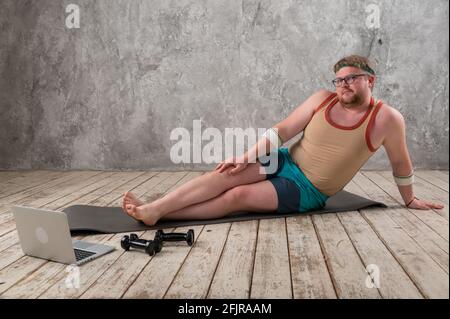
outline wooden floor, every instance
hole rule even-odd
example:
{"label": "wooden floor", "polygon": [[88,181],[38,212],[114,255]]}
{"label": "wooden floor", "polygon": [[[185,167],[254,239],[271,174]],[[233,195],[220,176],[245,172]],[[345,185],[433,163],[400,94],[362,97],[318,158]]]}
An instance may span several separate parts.
{"label": "wooden floor", "polygon": [[[13,203],[56,210],[75,204],[87,204],[103,206],[120,206],[121,194],[129,189],[150,202],[203,172],[117,172],[83,171],[60,172],[56,171],[0,171],[0,298],[449,298],[449,226],[448,221],[449,199],[449,171],[416,171],[415,195],[421,198],[443,203],[446,209],[424,211],[404,209],[403,203],[389,171],[358,173],[344,190],[386,203],[389,209],[367,209],[349,212],[188,227],[195,229],[196,241],[192,248],[179,242],[166,245],[161,253],[153,257],[137,251],[124,252],[119,245],[123,234],[95,235],[80,238],[116,246],[116,251],[79,267],[79,287],[72,287],[78,283],[69,280],[78,270],[65,265],[23,255],[10,208]],[[147,239],[153,239],[154,231],[137,233]],[[178,228],[173,231],[186,231],[188,228]]]}

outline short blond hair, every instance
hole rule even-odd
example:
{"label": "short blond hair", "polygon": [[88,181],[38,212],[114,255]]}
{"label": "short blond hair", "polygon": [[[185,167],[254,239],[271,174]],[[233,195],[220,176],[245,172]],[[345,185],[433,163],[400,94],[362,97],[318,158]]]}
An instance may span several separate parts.
{"label": "short blond hair", "polygon": [[338,61],[334,66],[334,72],[337,73],[341,68],[346,67],[356,67],[369,73],[373,75],[375,75],[375,70],[374,72],[372,61],[367,58],[362,56],[356,55],[351,55],[343,58]]}

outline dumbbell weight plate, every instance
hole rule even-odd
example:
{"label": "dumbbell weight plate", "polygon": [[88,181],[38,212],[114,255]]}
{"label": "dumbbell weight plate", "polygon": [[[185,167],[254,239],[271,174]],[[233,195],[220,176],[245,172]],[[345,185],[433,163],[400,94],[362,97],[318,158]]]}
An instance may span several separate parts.
{"label": "dumbbell weight plate", "polygon": [[159,253],[162,250],[163,242],[160,238],[155,236],[155,239],[153,241],[155,252],[155,253]]}
{"label": "dumbbell weight plate", "polygon": [[152,241],[150,242],[149,242],[145,250],[148,255],[151,256],[155,255],[156,251],[154,242]]}
{"label": "dumbbell weight plate", "polygon": [[192,246],[194,242],[194,231],[195,230],[192,229],[188,230],[187,234],[187,238],[186,240],[189,246]]}
{"label": "dumbbell weight plate", "polygon": [[128,235],[126,235],[122,237],[121,242],[121,246],[124,250],[128,251],[130,247],[130,239]]}

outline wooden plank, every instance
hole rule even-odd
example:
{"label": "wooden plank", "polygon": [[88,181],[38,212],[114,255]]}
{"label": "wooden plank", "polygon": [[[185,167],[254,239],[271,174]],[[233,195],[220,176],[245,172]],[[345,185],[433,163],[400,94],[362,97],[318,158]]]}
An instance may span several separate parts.
{"label": "wooden plank", "polygon": [[[437,201],[442,201],[447,204],[449,203],[448,192],[436,186],[421,178],[416,178],[413,187],[416,193],[420,194],[420,196],[430,197]],[[378,173],[395,185],[395,183],[390,173],[386,171],[379,171]]]}
{"label": "wooden plank", "polygon": [[435,186],[440,188],[448,193],[449,189],[448,176],[447,177],[447,181],[442,180],[442,175],[437,175],[436,171],[432,171],[428,170],[429,171],[415,171],[415,176],[423,180],[424,181],[434,185]]}
{"label": "wooden plank", "polygon": [[8,181],[13,179],[19,176],[24,176],[27,174],[34,171],[26,171],[20,170],[16,170],[14,171],[0,171],[0,186],[7,182]]}
{"label": "wooden plank", "polygon": [[[122,297],[125,298],[163,298],[171,283],[190,251],[185,249],[180,249],[179,246],[186,246],[182,243],[172,243],[176,246],[171,245],[167,247],[165,258],[156,258],[152,259],[128,289]],[[198,172],[192,172],[187,175],[169,190],[169,192],[195,177],[202,174]],[[177,229],[176,231],[182,231],[184,232],[191,228],[194,229],[196,240],[201,232],[202,232],[203,226],[193,226]]]}
{"label": "wooden plank", "polygon": [[288,248],[287,244],[286,223],[285,218],[259,220],[257,243],[255,255],[254,268],[251,287],[250,298],[272,298],[276,299],[283,298],[293,298]]}
{"label": "wooden plank", "polygon": [[406,271],[425,297],[432,298],[449,298],[448,276],[430,256],[419,246],[391,219],[386,216],[392,210],[388,209],[383,211],[375,209],[368,211],[363,211],[363,215],[366,219],[377,232],[391,252],[401,264]]}
{"label": "wooden plank", "polygon": [[1,177],[8,178],[13,178],[17,175],[20,175],[22,171],[23,172],[27,172],[26,171],[16,170],[0,170],[0,179]]}
{"label": "wooden plank", "polygon": [[47,198],[52,195],[54,196],[69,187],[75,187],[79,183],[85,183],[99,174],[103,174],[99,172],[86,172],[76,173],[70,172],[72,173],[66,173],[61,177],[56,180],[55,179],[55,183],[51,183],[51,187],[41,187],[30,189],[32,191],[28,192],[24,191],[7,198],[7,202],[8,204],[0,206],[0,213],[4,213],[9,211],[11,204],[27,205],[36,204],[37,199]]}
{"label": "wooden plank", "polygon": [[13,221],[13,218],[12,213],[8,213],[10,212],[4,214],[0,214],[0,236],[9,232],[13,230],[15,227],[16,226],[12,225]]}
{"label": "wooden plank", "polygon": [[[449,243],[426,224],[416,216],[423,212],[422,211],[418,211],[417,215],[413,214],[406,208],[402,209],[400,208],[392,212],[390,216],[398,225],[402,227],[409,236],[430,255],[433,260],[438,263],[445,272],[448,273],[449,262],[449,258],[448,254],[449,250]],[[389,206],[391,206],[393,199],[386,192],[379,193],[373,190],[379,187],[369,178],[364,175],[356,175],[353,181],[361,188],[368,192],[374,200],[380,201],[385,203]],[[448,228],[448,222],[444,219],[436,214],[430,212],[431,218],[439,218],[443,222],[447,223]],[[373,174],[375,178],[384,179],[377,174]]]}
{"label": "wooden plank", "polygon": [[82,189],[78,190],[77,192],[56,200],[46,206],[52,209],[60,209],[63,207],[82,203],[90,203],[94,200],[100,197],[114,189],[119,185],[124,183],[130,179],[133,179],[144,173],[141,172],[119,172],[112,175],[107,176],[101,179],[95,183],[87,185]]}
{"label": "wooden plank", "polygon": [[[149,256],[141,251],[131,250],[127,252],[123,252],[116,260],[113,265],[110,266],[80,298],[86,299],[93,298],[118,298],[122,297],[130,286],[135,282],[141,273],[143,268],[156,258],[168,262],[165,258],[170,251],[165,246],[161,252],[154,256]],[[156,230],[150,230],[143,233],[140,238],[151,240],[155,237]],[[189,247],[183,248],[189,250]]]}
{"label": "wooden plank", "polygon": [[15,225],[14,220],[12,213],[5,213],[3,221],[0,224],[0,236],[1,236],[15,229]]}
{"label": "wooden plank", "polygon": [[14,244],[16,244],[18,241],[18,235],[16,230],[14,230],[12,231],[7,233],[0,237],[0,251],[4,250],[4,249],[8,248]]}
{"label": "wooden plank", "polygon": [[24,257],[17,260],[7,267],[0,271],[0,288],[0,295],[22,279],[27,277],[35,271],[41,266],[47,263],[46,260],[28,257],[28,258]]}
{"label": "wooden plank", "polygon": [[300,215],[295,217],[290,217],[286,219],[292,279],[293,293],[295,299],[334,299],[337,297],[333,285],[320,245],[311,217],[304,215]]}
{"label": "wooden plank", "polygon": [[378,271],[373,275],[374,281],[379,287],[379,292],[383,298],[396,299],[422,299],[423,296],[393,256],[380,240],[377,235],[370,226],[358,212],[349,212],[341,213],[337,215],[343,225],[365,266],[371,265],[371,267],[375,266]]}
{"label": "wooden plank", "polygon": [[88,203],[89,205],[102,206],[110,206],[109,204],[113,202],[120,206],[119,203],[121,201],[123,193],[124,193],[123,189],[130,187],[138,187],[141,185],[146,183],[152,179],[155,174],[154,172],[122,172],[117,174],[113,183],[106,184],[99,188],[91,192],[87,192],[79,199],[69,205],[80,204],[80,200],[84,203]]}
{"label": "wooden plank", "polygon": [[239,222],[232,223],[225,246],[216,271],[213,278],[207,297],[213,299],[222,298],[229,299],[236,298],[240,299],[249,298],[250,294],[250,285],[252,278],[258,222],[254,220],[251,221]]}
{"label": "wooden plank", "polygon": [[[0,171],[0,179],[3,175],[5,177],[4,181],[2,178],[2,182],[5,181],[11,181],[17,184],[19,184],[24,178],[28,176],[32,176],[37,174],[41,174],[47,170],[39,170],[25,169],[23,170],[2,171]],[[2,184],[1,182],[0,185]]]}
{"label": "wooden plank", "polygon": [[87,171],[84,171],[76,174],[70,179],[67,180],[63,183],[59,183],[49,188],[46,188],[28,197],[23,203],[28,205],[30,202],[34,205],[44,205],[81,189],[92,184],[96,183],[100,180],[107,177],[115,173],[113,172]]}
{"label": "wooden plank", "polygon": [[[424,180],[417,178],[414,183],[413,188],[414,192],[417,197],[443,204],[445,209],[437,210],[432,209],[435,213],[445,217],[448,221],[449,217],[449,200],[448,193],[437,187],[424,181]],[[384,171],[377,172],[395,186],[395,183],[393,179],[392,174]]]}
{"label": "wooden plank", "polygon": [[[410,214],[414,215],[440,236],[448,242],[449,229],[448,219],[432,210],[418,210],[406,208],[400,194],[397,189],[397,186],[376,172],[365,172],[362,174],[358,173],[353,180],[357,182],[360,178],[363,182],[365,177],[367,178],[379,187],[376,194],[372,191],[372,196],[376,195],[381,200],[389,200],[394,199],[399,204],[398,208],[405,208]],[[384,194],[389,194],[388,199]],[[395,203],[391,202],[390,205]]]}
{"label": "wooden plank", "polygon": [[230,227],[229,223],[215,224],[205,225],[202,232],[199,234],[196,242],[167,291],[164,298],[174,299],[177,298],[206,298],[208,290],[224,246]]}
{"label": "wooden plank", "polygon": [[61,172],[55,171],[36,171],[35,173],[24,176],[20,176],[13,180],[11,180],[0,186],[0,199],[28,189],[34,187],[52,180],[59,177],[61,174]]}
{"label": "wooden plank", "polygon": [[447,170],[438,170],[434,171],[437,177],[442,179],[444,182],[449,183],[449,171]]}
{"label": "wooden plank", "polygon": [[[64,187],[65,183],[58,186],[51,190],[45,190],[47,197],[42,194],[39,195],[35,194],[31,197],[33,198],[38,197],[30,202],[20,203],[23,205],[39,208],[40,207],[44,207],[45,205],[62,197],[67,196],[77,190],[77,186],[81,188],[95,182],[91,179],[100,174],[97,172],[85,172],[89,175],[84,174],[80,174],[77,178],[73,178],[69,186]],[[0,236],[15,229],[15,225],[13,216],[8,207],[8,211],[2,214],[0,214],[0,218],[2,218],[2,222],[0,224]],[[107,176],[113,173],[107,173],[100,176]]]}
{"label": "wooden plank", "polygon": [[[94,286],[100,287],[101,285],[95,283],[99,278],[114,265],[124,252],[120,245],[120,239],[126,233],[113,236],[107,243],[118,248],[112,253],[90,262],[83,266],[83,275],[81,278],[81,283],[79,288],[67,288],[64,280],[61,279],[50,288],[39,296],[39,298],[78,298],[88,291],[91,286],[96,287]],[[146,192],[151,193],[153,188],[154,188],[159,184],[154,184],[155,179],[161,181],[168,179],[172,180],[172,183],[175,183],[183,176],[187,173],[161,173],[154,175],[143,183],[141,181],[135,180],[136,184],[126,183],[127,190],[132,190],[139,197]],[[110,206],[121,205],[123,187],[119,187],[115,193],[117,196],[102,196],[102,198],[114,198],[113,202],[104,201],[103,204]],[[142,236],[145,232],[135,232],[138,236]],[[95,201],[96,205],[103,203],[98,199]],[[168,182],[165,184],[171,186]],[[160,176],[164,176],[163,180]]]}
{"label": "wooden plank", "polygon": [[[449,293],[448,280],[448,276],[436,262],[396,223],[390,217],[391,213],[396,210],[400,210],[404,208],[372,208],[360,210],[362,215],[393,255],[418,288],[424,297],[429,298],[448,298]],[[349,188],[352,192],[357,193],[355,189],[358,185],[354,182],[355,188]],[[363,193],[364,189],[360,188]]]}
{"label": "wooden plank", "polygon": [[[151,258],[147,255],[137,251],[134,251],[129,253],[137,254],[133,257],[128,253],[123,252],[119,257],[89,288],[80,298],[120,298],[134,281],[141,271],[147,265]],[[169,187],[172,186],[174,181],[179,182],[181,177],[187,174],[184,173],[180,174],[175,174],[171,175],[177,179],[169,178],[166,180],[172,180],[172,183],[164,183],[164,179],[160,184],[155,184],[151,191],[158,190],[163,190],[167,192]],[[143,232],[142,238],[147,239],[154,239],[155,230]],[[132,257],[133,262],[131,267],[129,261]],[[165,185],[165,189],[160,187],[161,184]]]}
{"label": "wooden plank", "polygon": [[27,171],[19,171],[13,172],[13,174],[5,177],[4,179],[0,177],[0,194],[5,190],[6,190],[10,187],[23,186],[28,184],[30,179],[32,180],[36,180],[36,176],[41,176],[45,174],[46,173],[42,170],[31,170]]}
{"label": "wooden plank", "polygon": [[43,183],[28,189],[5,197],[0,200],[0,214],[5,212],[9,210],[9,206],[13,204],[24,204],[28,201],[36,199],[34,197],[30,198],[31,196],[39,194],[41,191],[55,186],[71,180],[79,174],[78,172],[65,172],[60,174],[60,177],[57,178],[45,183]]}
{"label": "wooden plank", "polygon": [[447,183],[447,192],[448,190],[448,186],[449,180],[448,169],[447,171],[441,170],[429,170],[429,172],[435,176],[435,177],[440,179],[446,183]]}
{"label": "wooden plank", "polygon": [[157,172],[148,172],[144,174],[133,178],[126,182],[119,185],[111,191],[101,196],[94,199],[90,203],[90,205],[103,206],[109,206],[113,203],[118,206],[121,206],[122,199],[125,192],[131,189],[136,192],[141,192],[141,190],[147,190],[152,189],[155,184],[161,179],[157,177],[161,175],[161,174]]}
{"label": "wooden plank", "polygon": [[[33,267],[31,266],[35,264],[36,270],[42,266],[47,264],[51,265],[49,267],[54,267],[59,268],[56,266],[51,266],[56,263],[50,263],[47,261],[41,262],[43,260],[29,256],[23,256],[19,243],[9,248],[11,250],[7,250],[1,253],[9,252],[8,258],[11,259],[10,256],[14,256],[19,258],[19,259],[3,268],[0,272],[0,281],[6,282],[2,285],[0,285],[0,294],[4,293],[19,281],[31,274],[27,271]],[[105,178],[96,183],[104,183],[105,179],[107,180],[112,173],[108,173]],[[24,268],[19,267],[21,263],[28,265]],[[93,185],[92,180],[88,186]],[[75,196],[72,192],[69,196]],[[50,205],[51,203],[46,205],[46,209]],[[11,272],[14,272],[14,275],[11,275]],[[19,268],[19,272],[15,269]],[[82,188],[83,191],[86,188]],[[85,183],[81,183],[82,185]]]}
{"label": "wooden plank", "polygon": [[[108,254],[87,263],[80,267],[80,278],[79,287],[68,286],[66,283],[66,274],[63,272],[59,274],[55,281],[53,280],[52,285],[46,290],[39,294],[38,298],[43,299],[56,299],[79,298],[84,292],[88,290],[91,285],[123,254],[123,250],[120,246],[120,240],[125,233],[119,233],[114,235],[104,243],[111,246],[115,247],[114,251]],[[139,237],[145,232],[135,232]]]}
{"label": "wooden plank", "polygon": [[[82,197],[82,201],[85,203],[89,203],[90,198],[93,197],[97,200],[97,197],[106,192],[110,192],[108,193],[111,194],[111,184],[107,184],[105,185],[99,189],[88,194]],[[143,173],[116,173],[113,178],[117,179],[117,183],[121,183],[125,181],[126,181],[125,176],[128,176],[128,179],[135,179],[142,178],[146,179],[150,178],[153,174],[154,173],[150,173],[150,175],[143,174],[142,176],[134,176],[134,174],[138,175]],[[17,244],[18,240],[17,232],[13,231],[6,234],[10,233],[14,234],[14,239]],[[0,236],[0,250],[2,250],[2,240],[3,236]],[[65,205],[61,206],[62,207],[66,207],[69,202],[66,202]],[[2,221],[2,216],[0,214],[0,225]]]}
{"label": "wooden plank", "polygon": [[99,189],[101,189],[106,185],[108,185],[113,182],[116,176],[117,172],[106,172],[98,176],[98,178],[92,178],[84,184],[81,188],[77,185],[73,187],[70,186],[64,189],[63,192],[64,196],[60,196],[49,203],[47,198],[38,199],[33,203],[38,203],[38,205],[44,204],[47,209],[56,210],[60,210],[66,205],[77,202],[80,199],[90,193]]}
{"label": "wooden plank", "polygon": [[[53,262],[49,262],[44,265],[27,278],[23,278],[26,285],[18,284],[4,292],[1,296],[12,297],[16,296],[22,298],[28,296],[29,298],[36,297],[44,291],[60,278],[61,274],[66,267],[65,265]],[[124,183],[123,177],[128,174],[128,179],[134,178],[143,173],[116,173],[97,182],[97,186],[107,183]],[[80,237],[80,239],[97,242],[101,240],[105,240],[112,235],[92,235],[90,236]],[[111,191],[111,185],[107,184],[108,187],[101,187],[102,193],[98,189],[96,192],[97,196],[101,196],[104,193]],[[78,200],[81,203],[86,203],[90,200],[90,196],[85,196]],[[71,202],[68,202],[64,204],[66,206]],[[61,207],[55,206],[55,209]],[[48,274],[52,274],[49,278]]]}
{"label": "wooden plank", "polygon": [[[17,298],[24,299],[37,298],[40,294],[62,278],[67,278],[69,267],[74,267],[74,266],[53,262],[49,262],[44,264],[34,272],[32,272],[3,293],[2,292],[1,298]],[[111,235],[103,235],[92,235],[84,239],[93,242],[104,243]],[[79,275],[83,275],[81,271]],[[80,266],[78,269],[82,269]]]}
{"label": "wooden plank", "polygon": [[[83,299],[98,298],[120,298],[124,292],[132,283],[142,270],[149,262],[153,258],[164,258],[159,254],[152,257],[140,251],[135,250],[131,250],[125,253],[120,246],[120,241],[116,240],[116,248],[122,252],[118,258],[114,262],[89,288],[85,293],[79,297]],[[152,240],[156,231],[154,230],[149,230],[140,235],[140,238],[148,240]]]}
{"label": "wooden plank", "polygon": [[[122,298],[145,299],[162,299],[167,290],[184,261],[190,252],[192,248],[181,242],[174,242],[164,246],[163,250],[158,254],[156,258],[151,259],[147,265],[143,269],[132,284],[128,288],[122,296]],[[193,229],[195,234],[195,241],[197,242],[198,237],[204,226],[191,226],[167,230],[169,231],[186,232],[190,229]],[[197,245],[195,242],[193,246]]]}
{"label": "wooden plank", "polygon": [[[89,175],[81,174],[82,178],[73,179],[68,186],[64,187],[65,183],[60,185],[52,191],[48,190],[42,191],[48,195],[43,198],[43,194],[34,194],[31,198],[37,197],[36,199],[30,202],[22,203],[24,205],[38,208],[41,207],[46,207],[50,209],[52,202],[64,197],[69,197],[72,201],[77,195],[77,190],[82,190],[90,185],[95,184],[95,177],[100,178],[105,178],[112,175],[114,173],[110,172],[102,173],[98,174],[97,172],[93,173],[89,172],[88,171]],[[8,219],[0,224],[0,235],[1,235],[14,229],[15,225],[13,217],[11,212],[6,212],[1,216]]]}
{"label": "wooden plank", "polygon": [[[6,248],[0,252],[0,271],[12,264],[24,256],[24,255],[19,244],[17,243]],[[1,283],[1,279],[0,277],[0,281]],[[0,284],[0,288],[2,287]]]}
{"label": "wooden plank", "polygon": [[312,219],[328,265],[329,272],[333,281],[338,298],[351,299],[373,299],[382,298],[377,288],[368,287],[366,284],[368,274],[366,270],[366,265],[363,264],[344,228],[335,214],[322,214],[318,215],[312,215]]}

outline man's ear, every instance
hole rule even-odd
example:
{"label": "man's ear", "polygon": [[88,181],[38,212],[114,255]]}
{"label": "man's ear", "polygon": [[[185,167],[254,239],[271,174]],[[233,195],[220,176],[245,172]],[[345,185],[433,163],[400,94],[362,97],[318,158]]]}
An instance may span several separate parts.
{"label": "man's ear", "polygon": [[376,80],[376,76],[372,75],[373,76],[369,76],[369,88],[372,90],[374,88]]}

